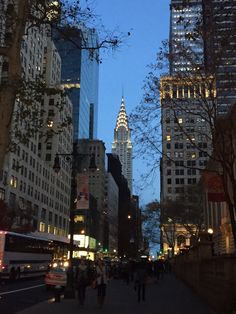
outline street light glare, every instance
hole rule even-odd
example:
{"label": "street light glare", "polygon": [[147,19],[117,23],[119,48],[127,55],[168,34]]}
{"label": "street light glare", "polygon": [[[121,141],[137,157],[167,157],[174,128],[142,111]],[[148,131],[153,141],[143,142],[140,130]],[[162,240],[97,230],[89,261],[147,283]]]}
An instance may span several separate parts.
{"label": "street light glare", "polygon": [[214,232],[212,228],[208,228],[207,232],[210,234],[214,234],[212,233]]}

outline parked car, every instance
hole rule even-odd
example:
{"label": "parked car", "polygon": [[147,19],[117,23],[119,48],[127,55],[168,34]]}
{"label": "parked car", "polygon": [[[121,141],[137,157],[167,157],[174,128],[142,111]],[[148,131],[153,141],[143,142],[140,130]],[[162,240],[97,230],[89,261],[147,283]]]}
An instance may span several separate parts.
{"label": "parked car", "polygon": [[67,281],[67,268],[65,267],[56,267],[51,269],[50,269],[48,273],[45,276],[45,282],[47,290],[48,290],[53,287],[58,286],[62,287],[63,289],[66,285]]}

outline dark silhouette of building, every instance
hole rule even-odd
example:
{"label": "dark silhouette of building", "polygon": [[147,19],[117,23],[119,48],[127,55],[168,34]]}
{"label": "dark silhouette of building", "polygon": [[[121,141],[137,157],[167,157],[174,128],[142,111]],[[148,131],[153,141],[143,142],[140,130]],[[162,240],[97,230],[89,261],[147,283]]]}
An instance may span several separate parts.
{"label": "dark silhouette of building", "polygon": [[111,173],[119,189],[119,194],[118,217],[118,256],[122,258],[130,257],[130,237],[131,227],[130,222],[128,216],[130,215],[131,207],[131,197],[130,192],[127,181],[122,174],[122,168],[121,163],[118,156],[110,153],[107,154],[108,160],[108,166],[107,170]]}

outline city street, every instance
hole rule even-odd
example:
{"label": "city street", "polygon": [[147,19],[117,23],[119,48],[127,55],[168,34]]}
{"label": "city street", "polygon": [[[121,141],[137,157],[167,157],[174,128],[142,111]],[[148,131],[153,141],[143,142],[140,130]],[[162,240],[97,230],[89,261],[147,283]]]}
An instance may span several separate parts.
{"label": "city street", "polygon": [[13,314],[26,308],[31,307],[36,304],[45,300],[49,300],[53,295],[52,291],[47,292],[45,286],[43,277],[40,278],[32,279],[25,279],[18,281],[14,283],[7,282],[6,284],[0,286],[0,313]]}
{"label": "city street", "polygon": [[[50,295],[46,293],[44,289],[35,289],[35,292],[40,291],[41,296],[47,296],[47,301],[38,300],[37,304],[33,305],[29,303],[33,300],[28,299],[28,303],[24,310],[20,307],[16,312],[16,306],[14,307],[15,312],[6,311],[6,307],[4,307],[4,313],[11,314],[15,313],[20,314],[39,314],[43,313],[48,314],[58,314],[62,313],[73,314],[80,312],[87,314],[97,313],[112,314],[142,314],[155,314],[159,313],[164,314],[213,314],[214,312],[192,291],[172,275],[167,274],[160,282],[147,284],[147,290],[146,301],[138,303],[136,293],[133,288],[133,283],[126,285],[123,281],[114,279],[109,282],[107,289],[107,297],[103,309],[99,309],[96,303],[96,290],[89,288],[87,290],[87,297],[86,302],[83,308],[80,307],[77,300],[66,300],[62,297],[60,303],[54,302]],[[14,298],[13,296],[9,302],[12,303],[15,297],[17,303],[20,305],[20,297],[27,301],[26,292],[18,294],[17,291]],[[3,313],[1,306],[0,308],[0,312]],[[31,294],[27,296],[31,299]]]}

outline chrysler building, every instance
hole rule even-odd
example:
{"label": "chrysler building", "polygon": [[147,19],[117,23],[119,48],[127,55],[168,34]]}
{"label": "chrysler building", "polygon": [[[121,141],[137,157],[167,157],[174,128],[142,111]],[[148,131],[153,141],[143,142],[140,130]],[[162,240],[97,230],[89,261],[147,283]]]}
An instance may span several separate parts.
{"label": "chrysler building", "polygon": [[132,196],[132,147],[130,130],[128,124],[128,118],[126,113],[124,101],[124,97],[122,96],[121,104],[116,123],[116,126],[114,132],[114,140],[112,144],[112,153],[118,156],[120,160],[122,167],[122,173],[127,180],[128,184],[131,194]]}

